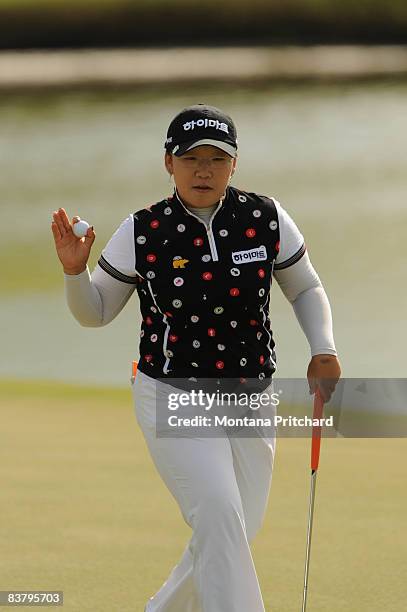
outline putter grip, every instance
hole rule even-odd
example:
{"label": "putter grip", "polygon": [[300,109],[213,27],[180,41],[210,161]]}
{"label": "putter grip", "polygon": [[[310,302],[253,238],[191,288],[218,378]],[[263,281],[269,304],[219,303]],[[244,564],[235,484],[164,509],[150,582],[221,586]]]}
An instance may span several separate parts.
{"label": "putter grip", "polygon": [[[320,452],[321,434],[321,426],[313,426],[312,431],[311,461],[311,470],[315,471],[318,469]],[[320,393],[319,388],[316,389],[314,400],[313,419],[321,419],[323,415],[323,409],[324,405],[322,397]]]}

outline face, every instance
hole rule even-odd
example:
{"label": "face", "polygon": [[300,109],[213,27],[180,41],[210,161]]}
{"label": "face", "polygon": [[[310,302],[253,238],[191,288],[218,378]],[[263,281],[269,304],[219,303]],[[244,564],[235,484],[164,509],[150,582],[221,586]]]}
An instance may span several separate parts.
{"label": "face", "polygon": [[224,195],[230,178],[235,170],[236,160],[220,149],[211,145],[202,145],[192,149],[180,157],[167,153],[165,155],[165,165],[168,172],[174,176],[174,180],[179,194],[184,203],[188,205],[205,207],[217,203]]}

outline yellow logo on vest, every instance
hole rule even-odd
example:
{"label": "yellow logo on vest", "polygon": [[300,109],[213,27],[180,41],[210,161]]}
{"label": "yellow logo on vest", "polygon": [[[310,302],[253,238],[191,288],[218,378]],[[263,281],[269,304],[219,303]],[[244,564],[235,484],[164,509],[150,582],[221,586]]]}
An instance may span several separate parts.
{"label": "yellow logo on vest", "polygon": [[175,269],[184,268],[185,268],[185,266],[189,261],[188,259],[184,259],[180,256],[176,256],[173,260],[173,266]]}

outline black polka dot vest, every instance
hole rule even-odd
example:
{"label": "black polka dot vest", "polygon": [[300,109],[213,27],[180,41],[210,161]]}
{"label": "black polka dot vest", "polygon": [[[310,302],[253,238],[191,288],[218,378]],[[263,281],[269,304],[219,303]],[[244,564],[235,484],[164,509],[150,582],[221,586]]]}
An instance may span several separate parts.
{"label": "black polka dot vest", "polygon": [[224,199],[220,201],[211,218],[209,226],[186,208],[176,194],[134,214],[137,284],[142,317],[139,369],[151,377],[161,379],[185,379],[182,388],[191,388],[196,380],[205,379],[237,381],[242,385],[249,379],[257,379],[263,388],[269,383],[276,366],[274,346],[269,314],[270,291],[274,264],[279,248],[279,230],[277,210],[273,200],[268,197],[228,187]]}

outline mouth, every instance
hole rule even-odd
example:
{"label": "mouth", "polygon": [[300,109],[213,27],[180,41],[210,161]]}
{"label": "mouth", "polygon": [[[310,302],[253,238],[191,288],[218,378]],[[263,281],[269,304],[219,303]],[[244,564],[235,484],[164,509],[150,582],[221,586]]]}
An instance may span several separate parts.
{"label": "mouth", "polygon": [[205,185],[196,185],[192,187],[192,189],[200,193],[205,193],[210,191],[214,189],[213,188],[209,186]]}

